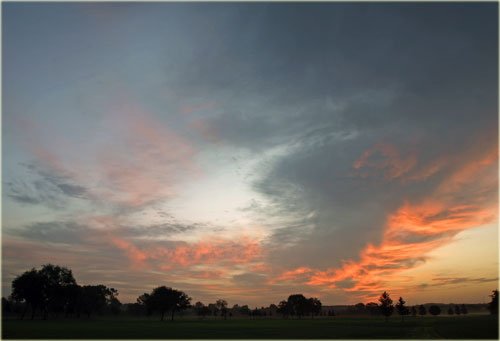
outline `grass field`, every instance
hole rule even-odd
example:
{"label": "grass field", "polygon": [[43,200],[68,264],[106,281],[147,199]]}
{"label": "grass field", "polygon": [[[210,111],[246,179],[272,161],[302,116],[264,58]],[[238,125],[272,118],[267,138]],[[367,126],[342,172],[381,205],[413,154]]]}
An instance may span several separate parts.
{"label": "grass field", "polygon": [[373,338],[384,339],[434,339],[438,338],[461,339],[498,339],[498,321],[496,317],[484,315],[473,316],[409,317],[403,324],[398,317],[393,317],[386,323],[383,318],[354,318],[338,317],[331,319],[315,319],[291,320],[273,319],[251,320],[247,319],[219,320],[198,320],[181,319],[173,322],[166,321],[135,319],[52,320],[45,321],[37,320],[7,320],[2,322],[2,337],[10,339],[157,339],[325,339],[350,339],[354,338],[369,339]]}

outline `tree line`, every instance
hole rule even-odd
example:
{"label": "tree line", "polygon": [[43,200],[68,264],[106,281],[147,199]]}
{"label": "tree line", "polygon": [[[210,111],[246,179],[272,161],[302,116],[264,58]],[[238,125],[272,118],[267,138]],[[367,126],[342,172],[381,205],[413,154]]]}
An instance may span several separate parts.
{"label": "tree line", "polygon": [[[224,319],[235,315],[256,318],[268,316],[279,315],[286,319],[291,318],[300,319],[307,316],[313,318],[320,315],[337,316],[331,307],[325,313],[320,299],[313,297],[307,298],[301,294],[292,294],[286,299],[266,307],[251,309],[246,305],[240,306],[236,304],[230,309],[226,300],[220,299],[213,303],[206,305],[201,302],[191,303],[192,299],[183,291],[164,286],[155,287],[150,293],[144,293],[137,298],[136,303],[122,305],[118,298],[118,290],[101,284],[95,285],[78,285],[70,269],[52,264],[47,264],[42,266],[40,270],[33,268],[16,277],[12,283],[12,293],[8,299],[2,297],[2,308],[3,316],[18,311],[22,320],[30,308],[32,320],[39,313],[42,319],[61,316],[79,318],[83,316],[89,318],[93,314],[101,314],[105,313],[118,314],[125,311],[132,315],[145,315],[150,316],[157,313],[162,321],[166,314],[170,314],[170,320],[174,320],[175,314],[190,308],[200,319],[209,316],[219,316]],[[380,297],[378,303],[370,302],[366,304],[361,303],[348,307],[348,313],[368,312],[372,315],[384,315],[386,320],[396,311],[401,317],[402,321],[408,316],[427,315],[441,315],[441,308],[437,305],[431,305],[428,309],[423,305],[409,307],[401,296],[395,305],[388,292],[383,292]],[[493,290],[488,308],[491,314],[498,315],[498,290]],[[450,305],[447,311],[449,315],[468,314],[466,304],[461,305]]]}

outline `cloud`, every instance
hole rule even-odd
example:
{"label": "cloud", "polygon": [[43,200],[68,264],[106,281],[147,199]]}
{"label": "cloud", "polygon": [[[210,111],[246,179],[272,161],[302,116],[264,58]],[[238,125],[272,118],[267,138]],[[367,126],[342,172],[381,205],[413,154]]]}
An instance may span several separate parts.
{"label": "cloud", "polygon": [[29,224],[21,228],[11,229],[4,229],[4,233],[22,237],[27,240],[42,242],[69,244],[75,245],[76,244],[80,244],[84,242],[86,236],[89,232],[87,228],[75,222],[67,221],[53,221],[49,222],[37,222]]}
{"label": "cloud", "polygon": [[129,102],[117,106],[109,116],[114,126],[114,131],[119,133],[115,136],[115,141],[121,141],[104,147],[98,154],[99,164],[99,174],[106,187],[96,190],[96,194],[120,205],[131,207],[141,207],[159,200],[171,198],[174,194],[176,181],[195,176],[198,171],[194,165],[193,158],[196,152],[188,141],[182,137],[164,123],[156,120],[153,115]]}
{"label": "cloud", "polygon": [[[365,151],[359,159],[355,161],[353,168],[356,170],[360,170],[366,168],[383,172],[383,176],[388,179],[400,178],[410,171],[416,166],[417,161],[414,153],[410,153],[406,156],[401,156],[397,148],[389,144],[384,143],[380,143]],[[373,176],[373,173],[361,173],[360,176]],[[373,156],[379,154],[380,154],[378,159],[373,160]]]}
{"label": "cloud", "polygon": [[8,189],[7,196],[10,198],[21,203],[37,205],[43,205],[51,208],[60,209],[67,205],[67,198],[84,199],[88,199],[88,191],[86,187],[76,183],[74,179],[65,172],[59,173],[51,171],[51,169],[45,169],[43,165],[34,163],[22,163],[18,166],[22,167],[22,173],[23,177],[19,174],[13,179],[6,184]]}
{"label": "cloud", "polygon": [[243,273],[241,274],[235,275],[231,278],[235,284],[240,287],[253,287],[260,286],[264,285],[267,277],[266,275],[251,273]]}
{"label": "cloud", "polygon": [[[92,71],[83,64],[74,75],[75,56],[68,55],[67,70],[50,82],[50,93],[39,92],[32,79],[46,79],[45,74],[55,63],[27,63],[28,59],[6,58],[11,74],[5,111],[7,124],[34,112],[45,120],[37,124],[35,119],[17,120],[16,137],[7,140],[7,161],[33,157],[27,176],[14,177],[20,167],[8,164],[7,198],[25,204],[55,207],[53,223],[35,220],[5,242],[8,269],[29,268],[36,259],[63,260],[80,269],[89,281],[94,270],[110,281],[112,267],[129,294],[138,292],[139,283],[164,283],[171,280],[207,297],[249,295],[256,303],[269,296],[283,297],[284,290],[309,291],[344,300],[357,292],[369,294],[386,286],[388,280],[427,261],[429,252],[454,241],[458,232],[496,220],[498,181],[498,76],[498,20],[494,4],[456,6],[324,4],[174,5],[167,11],[124,11],[142,30],[133,33],[150,37],[133,47],[115,34],[130,26],[120,14],[107,24],[111,29],[105,40],[84,34],[78,41],[91,42],[84,56]],[[241,152],[253,167],[245,185],[258,200],[240,212],[260,224],[265,240],[216,238],[184,239],[206,227],[178,221],[161,213],[148,224],[146,211],[164,207],[202,174],[197,162],[204,151],[218,156],[228,150]],[[31,50],[35,36],[18,39],[13,35],[7,43],[6,50],[24,46],[22,56],[32,56]],[[75,83],[75,78],[104,69],[98,85],[94,80]],[[74,46],[59,35],[43,56],[55,55],[51,46]],[[125,80],[131,91],[127,94],[120,85],[122,68],[130,71]],[[26,24],[13,15],[8,27]],[[238,287],[237,282],[256,282],[255,288]],[[165,55],[164,46],[176,46],[176,53]],[[55,32],[48,19],[43,32]],[[34,98],[29,106],[17,98]],[[20,153],[10,141],[26,147]],[[31,92],[20,97],[15,89]],[[256,286],[266,275],[265,286]],[[409,286],[410,278],[399,281]]]}
{"label": "cloud", "polygon": [[[413,203],[407,202],[394,212],[388,215],[381,242],[377,245],[369,244],[362,250],[357,261],[345,261],[341,267],[327,270],[314,272],[310,269],[306,272],[312,272],[307,283],[311,285],[324,285],[334,288],[338,287],[336,283],[348,280],[354,282],[353,286],[341,289],[351,292],[377,294],[396,276],[402,271],[413,268],[426,260],[429,252],[453,241],[453,237],[460,231],[490,223],[496,219],[497,208],[495,195],[474,195],[470,193],[465,198],[459,195],[464,189],[474,185],[477,193],[484,193],[484,189],[497,184],[494,176],[487,181],[478,183],[475,179],[488,177],[497,171],[497,149],[493,144],[490,149],[475,152],[468,161],[463,161],[450,176],[444,178],[426,198]],[[276,278],[283,280],[293,279],[302,274],[302,268],[285,272]],[[455,283],[451,281],[437,279],[438,283]]]}
{"label": "cloud", "polygon": [[464,277],[435,277],[437,278],[432,278],[433,283],[431,284],[439,286],[451,284],[457,284],[478,283],[498,282],[498,277],[496,278],[488,278],[480,277],[482,278]]}

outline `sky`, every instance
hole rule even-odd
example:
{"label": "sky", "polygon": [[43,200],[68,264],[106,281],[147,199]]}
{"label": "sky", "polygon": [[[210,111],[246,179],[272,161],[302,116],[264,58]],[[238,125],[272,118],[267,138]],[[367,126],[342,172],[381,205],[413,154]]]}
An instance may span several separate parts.
{"label": "sky", "polygon": [[71,268],[79,284],[103,284],[117,289],[124,304],[162,284],[177,289],[206,304],[225,298],[230,305],[268,306],[296,293],[320,298],[324,305],[375,301],[385,289],[395,299],[402,295],[409,305],[430,302],[483,303],[498,285],[498,3],[21,3],[2,3],[2,295],[9,295],[12,278],[31,268],[51,263]]}

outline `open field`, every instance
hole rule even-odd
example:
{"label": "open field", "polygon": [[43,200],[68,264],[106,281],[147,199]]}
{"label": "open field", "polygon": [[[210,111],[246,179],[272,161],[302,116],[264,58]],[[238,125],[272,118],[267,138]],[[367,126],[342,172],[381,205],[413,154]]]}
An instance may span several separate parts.
{"label": "open field", "polygon": [[7,320],[2,322],[2,337],[12,339],[34,339],[38,338],[55,339],[214,339],[334,339],[370,338],[387,339],[434,339],[438,338],[461,339],[498,339],[498,317],[484,315],[471,316],[408,317],[404,323],[395,315],[386,323],[382,317],[358,318],[339,317],[331,319],[312,319],[294,320],[272,319],[252,320],[248,319],[212,320],[180,319],[174,322],[142,319],[118,319],[66,320],[31,321]]}

